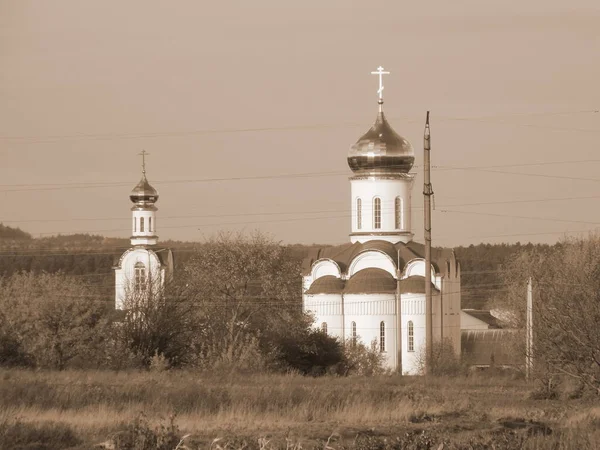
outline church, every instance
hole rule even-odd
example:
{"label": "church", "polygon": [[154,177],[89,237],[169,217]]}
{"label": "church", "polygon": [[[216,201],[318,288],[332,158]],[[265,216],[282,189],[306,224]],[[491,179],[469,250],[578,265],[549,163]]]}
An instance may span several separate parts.
{"label": "church", "polygon": [[157,209],[155,205],[159,197],[157,190],[151,186],[146,177],[145,157],[146,152],[142,151],[142,177],[139,183],[132,190],[129,197],[133,204],[131,208],[132,216],[132,232],[130,240],[131,248],[125,251],[115,263],[113,268],[115,272],[115,310],[128,310],[126,303],[134,298],[147,295],[151,290],[163,285],[173,272],[173,254],[170,249],[158,247],[158,243],[156,213]]}
{"label": "church", "polygon": [[[372,127],[351,146],[346,157],[351,172],[350,181],[351,223],[350,243],[313,250],[303,262],[302,287],[302,309],[314,317],[314,326],[349,346],[359,341],[369,346],[373,345],[383,354],[386,367],[404,374],[413,375],[422,373],[428,334],[433,342],[450,341],[456,354],[461,353],[461,283],[460,266],[452,249],[431,249],[430,289],[432,293],[431,332],[427,333],[425,266],[425,245],[413,241],[411,217],[411,193],[415,176],[412,170],[415,158],[413,148],[409,141],[397,134],[386,119],[383,109],[383,90],[382,75],[387,73],[381,67],[373,74],[379,74],[379,96],[377,117]],[[164,284],[173,273],[173,254],[170,249],[158,247],[156,205],[159,195],[146,178],[145,152],[142,152],[142,178],[130,193],[132,220],[131,246],[115,262],[115,310],[129,310],[127,302],[138,295],[147,296],[155,287]]]}
{"label": "church", "polygon": [[[314,326],[350,345],[358,341],[368,346],[375,345],[385,356],[385,366],[403,374],[414,375],[422,373],[426,346],[425,245],[414,241],[411,226],[411,193],[415,175],[411,171],[415,159],[413,148],[409,141],[397,134],[386,119],[383,109],[383,87],[381,76],[387,73],[380,67],[376,73],[380,76],[378,112],[374,125],[351,146],[346,159],[352,174],[350,178],[351,224],[350,243],[314,250],[303,263],[303,309],[315,317]],[[456,354],[460,355],[461,335],[461,288],[460,267],[452,249],[432,249],[431,288],[432,296],[431,333],[434,343],[449,339]]]}

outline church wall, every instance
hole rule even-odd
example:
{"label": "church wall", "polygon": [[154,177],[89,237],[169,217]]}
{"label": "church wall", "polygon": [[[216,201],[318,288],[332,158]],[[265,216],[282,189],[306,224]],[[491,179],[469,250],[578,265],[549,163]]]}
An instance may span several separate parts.
{"label": "church wall", "polygon": [[[156,223],[155,212],[150,210],[141,210],[133,209],[132,230],[132,236],[154,236],[156,233]],[[144,231],[139,231],[141,230],[140,223],[140,218],[144,218]],[[133,221],[136,221],[136,224],[134,225]],[[152,219],[150,224],[150,219]]]}
{"label": "church wall", "polygon": [[[411,228],[411,192],[412,178],[383,179],[371,177],[364,179],[351,179],[352,229],[352,233],[377,232],[396,232],[401,231],[410,232]],[[374,229],[374,219],[373,210],[375,197],[379,197],[381,201],[381,228]],[[402,213],[401,228],[396,228],[395,207],[395,198],[399,196],[402,200]],[[361,228],[358,227],[357,204],[358,197],[362,201]],[[359,239],[353,238],[353,243]]]}
{"label": "church wall", "polygon": [[322,324],[327,323],[327,334],[333,336],[343,339],[344,335],[343,328],[342,303],[342,294],[318,294],[316,295],[304,295],[304,311],[313,314],[315,320],[313,324],[313,328],[318,329],[322,329]]}
{"label": "church wall", "polygon": [[385,352],[385,366],[390,369],[395,369],[397,364],[396,311],[396,294],[348,294],[344,295],[345,326],[347,343],[352,339],[352,322],[356,322],[356,330],[361,342],[369,348],[374,339],[379,350],[381,331],[381,322],[384,322]]}
{"label": "church wall", "polygon": [[148,280],[159,278],[161,283],[164,282],[164,271],[158,258],[154,253],[145,249],[139,248],[130,250],[124,254],[120,263],[120,267],[115,270],[115,308],[121,311],[124,307],[124,303],[128,289],[132,288],[135,275],[135,264],[141,262],[145,267]]}
{"label": "church wall", "polygon": [[[425,339],[426,333],[425,298],[425,294],[401,294],[401,301],[402,353],[402,373],[409,375],[419,375],[421,370],[421,361],[425,351]],[[409,349],[409,340],[408,323],[413,322],[413,346]]]}

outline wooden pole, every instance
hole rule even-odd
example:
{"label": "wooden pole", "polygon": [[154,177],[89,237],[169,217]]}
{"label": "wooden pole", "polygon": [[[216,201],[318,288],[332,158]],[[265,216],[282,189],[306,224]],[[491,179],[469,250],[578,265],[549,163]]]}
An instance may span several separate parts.
{"label": "wooden pole", "polygon": [[397,370],[402,376],[402,351],[403,345],[401,313],[401,302],[400,281],[401,277],[400,260],[400,252],[398,248],[397,253],[397,268],[396,273],[397,277],[396,292],[396,329],[397,337],[396,335],[397,357]]}
{"label": "wooden pole", "polygon": [[532,315],[533,311],[532,279],[531,277],[530,277],[528,281],[527,288],[527,299],[526,322],[526,378],[529,380],[532,374],[533,364],[533,319]]}

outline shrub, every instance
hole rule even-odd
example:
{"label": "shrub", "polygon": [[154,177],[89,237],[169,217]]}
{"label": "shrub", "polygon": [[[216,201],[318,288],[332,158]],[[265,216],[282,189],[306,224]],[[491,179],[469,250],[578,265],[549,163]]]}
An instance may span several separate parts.
{"label": "shrub", "polygon": [[138,418],[128,425],[126,430],[118,434],[109,441],[112,446],[115,450],[172,450],[176,448],[182,439],[179,436],[179,431],[178,426],[174,424],[175,415],[171,416],[166,424],[162,423],[153,428],[149,423],[143,412]]}
{"label": "shrub", "polygon": [[425,346],[421,347],[418,354],[417,364],[421,372],[424,374],[426,367],[429,368],[429,375],[442,376],[447,376],[458,375],[466,373],[466,365],[461,362],[460,356],[455,353],[453,343],[449,338],[445,338],[444,340],[432,343],[431,358],[427,357]]}
{"label": "shrub", "polygon": [[381,374],[385,371],[383,364],[385,359],[385,355],[379,351],[376,340],[372,341],[370,346],[367,346],[361,342],[357,338],[356,342],[352,341],[346,342],[343,355],[344,357],[343,361],[339,364],[338,373],[345,376],[352,375],[371,376]]}

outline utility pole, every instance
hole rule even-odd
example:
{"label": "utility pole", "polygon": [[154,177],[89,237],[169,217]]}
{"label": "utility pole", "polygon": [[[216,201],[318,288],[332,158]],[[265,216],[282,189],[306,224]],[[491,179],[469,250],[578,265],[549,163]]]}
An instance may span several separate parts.
{"label": "utility pole", "polygon": [[401,313],[401,301],[400,282],[401,278],[400,259],[400,251],[398,248],[397,253],[397,263],[396,276],[397,280],[396,287],[396,329],[397,337],[396,335],[397,365],[397,369],[401,376],[402,374],[402,353],[403,345]]}
{"label": "utility pole", "polygon": [[533,364],[533,326],[532,319],[533,306],[532,283],[532,278],[530,277],[527,284],[527,298],[526,321],[526,379],[530,379],[532,374]]}
{"label": "utility pole", "polygon": [[433,194],[433,190],[430,180],[430,152],[431,148],[430,143],[429,111],[427,111],[426,121],[424,133],[424,229],[425,251],[425,288],[426,306],[425,310],[426,318],[426,361],[425,370],[426,374],[431,373],[432,347],[433,343],[432,322],[432,302],[431,279],[431,198]]}

